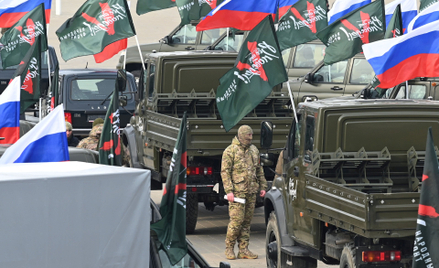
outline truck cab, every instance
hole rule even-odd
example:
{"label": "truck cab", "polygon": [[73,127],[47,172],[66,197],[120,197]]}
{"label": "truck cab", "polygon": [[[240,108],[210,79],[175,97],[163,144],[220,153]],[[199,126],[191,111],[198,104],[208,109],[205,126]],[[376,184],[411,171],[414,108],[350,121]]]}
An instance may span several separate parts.
{"label": "truck cab", "polygon": [[[213,44],[227,29],[215,29],[204,31],[196,31],[197,21],[196,23],[180,26],[182,25],[177,26],[173,31],[161,39],[157,43],[141,44],[140,49],[144,60],[150,53],[161,52],[183,51],[200,50],[204,49],[208,46]],[[142,67],[139,52],[137,46],[127,47],[126,51],[121,53],[116,69],[122,69],[126,57],[126,70],[131,72],[135,77],[139,77]]]}
{"label": "truck cab", "polygon": [[[308,73],[304,76],[296,79],[290,79],[288,82],[293,92],[296,105],[300,102],[308,100],[314,100],[351,95],[361,90],[368,85],[375,75],[372,68],[362,54],[358,54],[353,57],[346,60],[335,63],[331,65],[325,65],[323,61],[319,63]],[[286,81],[282,87],[287,87]]]}
{"label": "truck cab", "polygon": [[[80,137],[87,137],[92,128],[93,120],[100,117],[104,119],[111,100],[112,93],[115,87],[117,71],[106,69],[64,69],[59,71],[59,78],[58,103],[54,104],[56,106],[63,102],[66,121],[72,124],[74,135]],[[120,96],[126,96],[126,105],[120,108],[120,127],[123,129],[128,123],[135,108],[137,88],[133,74],[127,73],[127,86],[125,92],[120,92]]]}

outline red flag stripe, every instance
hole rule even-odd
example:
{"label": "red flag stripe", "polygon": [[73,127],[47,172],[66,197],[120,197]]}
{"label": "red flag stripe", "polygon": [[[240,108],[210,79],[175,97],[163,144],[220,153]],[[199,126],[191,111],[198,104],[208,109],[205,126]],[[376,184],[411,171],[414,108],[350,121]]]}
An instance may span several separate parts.
{"label": "red flag stripe", "polygon": [[178,191],[182,190],[186,190],[186,183],[178,183],[180,184],[176,185],[175,190],[175,192],[173,193],[178,194]]}
{"label": "red flag stripe", "polygon": [[438,218],[439,216],[439,214],[437,213],[435,208],[431,206],[427,206],[425,205],[419,204],[418,214],[421,216],[427,216],[433,218]]}

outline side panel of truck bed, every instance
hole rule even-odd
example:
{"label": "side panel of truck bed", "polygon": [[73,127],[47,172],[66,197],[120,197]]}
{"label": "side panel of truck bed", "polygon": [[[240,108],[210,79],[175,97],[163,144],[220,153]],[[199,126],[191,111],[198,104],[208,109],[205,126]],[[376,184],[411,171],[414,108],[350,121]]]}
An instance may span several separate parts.
{"label": "side panel of truck bed", "polygon": [[418,206],[420,194],[417,192],[393,193],[380,193],[370,194],[366,193],[310,175],[306,175],[306,186],[305,190],[306,202],[305,206],[308,210],[309,215],[314,218],[353,232],[365,237],[384,238],[412,236],[415,231]]}
{"label": "side panel of truck bed", "polygon": [[[221,120],[217,119],[195,118],[188,118],[187,123],[188,127],[187,138],[187,145],[188,155],[203,155],[205,150],[208,150],[209,156],[216,155],[221,155],[224,149],[230,144],[240,125],[245,124],[250,125],[254,130],[253,144],[259,147],[260,131],[260,123],[268,118],[262,118],[256,117],[254,118],[245,118],[236,126],[228,132],[225,131]],[[174,147],[178,133],[181,119],[157,113],[150,111],[146,111],[146,130],[147,144],[172,151]],[[285,137],[288,133],[292,119],[289,117],[275,119],[269,118],[273,123],[276,130],[276,134],[273,138],[273,144],[272,148],[281,148],[285,146]]]}

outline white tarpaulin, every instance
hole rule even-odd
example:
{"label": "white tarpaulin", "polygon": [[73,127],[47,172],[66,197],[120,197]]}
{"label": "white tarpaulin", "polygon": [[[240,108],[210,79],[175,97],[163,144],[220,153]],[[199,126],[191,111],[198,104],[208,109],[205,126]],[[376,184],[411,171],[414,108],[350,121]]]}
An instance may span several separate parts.
{"label": "white tarpaulin", "polygon": [[130,267],[149,267],[150,197],[150,172],[146,170],[117,167],[79,162],[61,162],[57,163],[33,163],[0,165],[0,267],[5,268],[29,267],[40,268]]}

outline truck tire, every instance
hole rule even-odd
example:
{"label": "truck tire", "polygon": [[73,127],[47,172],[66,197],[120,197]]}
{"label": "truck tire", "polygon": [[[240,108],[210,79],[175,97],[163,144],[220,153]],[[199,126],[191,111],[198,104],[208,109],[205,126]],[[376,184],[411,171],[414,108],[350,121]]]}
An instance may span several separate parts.
{"label": "truck tire", "polygon": [[280,268],[285,266],[280,262],[282,262],[281,255],[281,245],[279,227],[278,229],[276,213],[273,210],[270,214],[266,230],[266,262],[268,268]]}
{"label": "truck tire", "polygon": [[[286,261],[282,258],[281,249],[280,234],[279,229],[277,223],[277,218],[274,211],[270,213],[270,215],[266,230],[266,257],[267,267],[272,268],[279,268],[286,267]],[[309,257],[295,257],[291,256],[292,263],[290,266],[294,268],[317,268],[317,260]]]}
{"label": "truck tire", "polygon": [[355,257],[355,252],[353,244],[346,244],[342,252],[340,260],[340,268],[356,268]]}
{"label": "truck tire", "polygon": [[186,207],[186,234],[193,234],[195,230],[196,225],[198,216],[198,195],[195,193],[189,193],[187,194]]}

